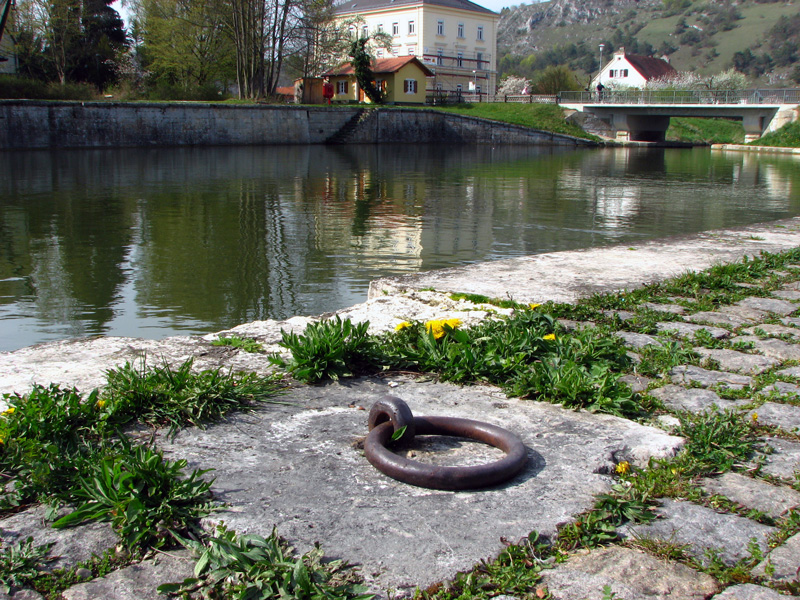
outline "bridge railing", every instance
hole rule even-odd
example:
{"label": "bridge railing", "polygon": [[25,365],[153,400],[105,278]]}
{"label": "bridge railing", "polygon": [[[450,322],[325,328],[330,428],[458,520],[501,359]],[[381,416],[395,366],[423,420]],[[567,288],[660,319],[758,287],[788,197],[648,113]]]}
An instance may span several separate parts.
{"label": "bridge railing", "polygon": [[671,105],[690,104],[729,104],[733,105],[770,104],[800,104],[800,89],[784,89],[780,90],[766,89],[736,90],[614,90],[606,89],[601,92],[559,92],[559,103],[594,104],[667,104]]}
{"label": "bridge railing", "polygon": [[497,103],[502,103],[555,104],[559,101],[557,95],[540,95],[532,94],[506,95],[498,94],[490,95],[485,93],[481,93],[435,90],[428,93],[426,100],[427,104],[435,105],[465,103],[484,103],[488,102]]}

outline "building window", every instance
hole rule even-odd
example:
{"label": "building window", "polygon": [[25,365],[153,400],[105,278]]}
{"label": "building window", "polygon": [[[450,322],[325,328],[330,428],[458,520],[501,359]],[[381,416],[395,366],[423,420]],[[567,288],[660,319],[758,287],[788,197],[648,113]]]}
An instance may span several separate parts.
{"label": "building window", "polygon": [[443,65],[443,61],[444,51],[442,48],[437,48],[437,53],[436,64],[439,66]]}
{"label": "building window", "polygon": [[484,30],[483,26],[478,26],[477,29],[477,40],[479,41],[483,41],[484,39]]}
{"label": "building window", "polygon": [[463,67],[463,52],[458,52],[457,55],[457,67]]}
{"label": "building window", "polygon": [[368,38],[369,36],[369,30],[367,25],[364,25],[362,28],[362,37],[364,38]]}
{"label": "building window", "polygon": [[616,74],[616,70],[613,70],[613,69],[609,71],[609,77],[611,78],[615,78]]}
{"label": "building window", "polygon": [[437,23],[437,35],[443,36],[444,34],[444,21],[442,20],[438,20]]}
{"label": "building window", "polygon": [[400,56],[401,47],[399,46],[393,46],[392,49],[392,55],[396,56]]}
{"label": "building window", "polygon": [[463,88],[462,84],[457,84],[456,87],[456,91],[460,92],[464,89]]}
{"label": "building window", "polygon": [[344,80],[345,81],[338,81],[337,84],[337,95],[341,95],[349,93],[348,92],[348,81]]}
{"label": "building window", "polygon": [[476,55],[477,68],[480,69],[482,68],[483,57],[483,53],[481,52],[477,52]]}
{"label": "building window", "polygon": [[408,35],[415,35],[415,20],[414,22],[413,20],[408,22]]}
{"label": "building window", "polygon": [[354,38],[356,35],[356,30],[355,26],[351,25],[349,28],[349,34],[351,38]]}
{"label": "building window", "polygon": [[457,37],[460,38],[464,38],[464,24],[462,23],[458,23],[457,33]]}
{"label": "building window", "polygon": [[477,85],[475,89],[477,94],[481,94],[481,86],[479,85]]}
{"label": "building window", "polygon": [[384,49],[382,48],[378,48],[377,51],[377,58],[384,58]]}
{"label": "building window", "polygon": [[395,36],[399,36],[399,24],[398,22],[394,22],[393,24],[392,22],[392,35]]}
{"label": "building window", "polygon": [[624,69],[622,70],[622,74],[621,76],[625,78],[626,77],[628,77],[628,69]]}
{"label": "building window", "polygon": [[406,79],[404,82],[404,92],[407,94],[417,94],[417,80],[413,79]]}
{"label": "building window", "polygon": [[443,84],[439,82],[438,81],[435,85],[435,90],[439,91],[443,90]]}
{"label": "building window", "polygon": [[379,23],[377,26],[377,32],[379,33],[383,33],[384,29],[384,27],[382,23]]}
{"label": "building window", "polygon": [[410,45],[409,47],[408,45],[407,54],[410,56],[414,56],[416,53],[416,46],[414,45]]}

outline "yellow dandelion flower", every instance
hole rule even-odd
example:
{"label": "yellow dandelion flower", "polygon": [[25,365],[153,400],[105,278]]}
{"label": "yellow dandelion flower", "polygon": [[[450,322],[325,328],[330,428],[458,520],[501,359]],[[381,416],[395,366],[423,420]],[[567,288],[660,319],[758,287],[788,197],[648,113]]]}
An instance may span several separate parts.
{"label": "yellow dandelion flower", "polygon": [[757,423],[758,421],[758,416],[757,412],[754,412],[751,416],[751,418],[753,423]]}
{"label": "yellow dandelion flower", "polygon": [[1,414],[8,415],[13,415],[15,411],[15,407],[11,406],[13,407],[10,407]]}
{"label": "yellow dandelion flower", "polygon": [[427,321],[425,324],[426,330],[431,332],[437,340],[444,337],[445,333],[445,325],[452,329],[458,328],[462,323],[460,319],[456,318],[451,318],[449,319],[443,319]]}
{"label": "yellow dandelion flower", "polygon": [[530,303],[528,307],[532,310],[534,310],[541,306],[541,303]]}
{"label": "yellow dandelion flower", "polygon": [[439,339],[445,335],[445,331],[443,327],[443,321],[439,320],[432,320],[425,323],[426,330],[432,333],[435,339]]}
{"label": "yellow dandelion flower", "polygon": [[615,470],[617,474],[621,475],[625,475],[630,471],[631,467],[629,461],[622,461],[616,465]]}
{"label": "yellow dandelion flower", "polygon": [[556,338],[555,334],[553,333],[549,333],[551,334],[544,335],[542,339],[550,341],[554,341]]}
{"label": "yellow dandelion flower", "polygon": [[106,403],[106,401],[102,399],[101,399],[97,401],[96,405],[98,409],[102,409],[105,407]]}
{"label": "yellow dandelion flower", "polygon": [[412,325],[409,321],[404,321],[400,323],[395,327],[395,331],[401,331],[404,329],[411,327]]}

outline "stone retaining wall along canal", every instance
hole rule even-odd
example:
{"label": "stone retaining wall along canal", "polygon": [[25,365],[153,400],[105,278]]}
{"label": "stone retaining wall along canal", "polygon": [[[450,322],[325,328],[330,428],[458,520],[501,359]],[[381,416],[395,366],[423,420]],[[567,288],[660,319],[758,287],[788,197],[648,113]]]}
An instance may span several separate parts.
{"label": "stone retaining wall along canal", "polygon": [[195,103],[45,102],[44,101],[0,101],[0,149],[19,149],[209,145],[248,145],[366,143],[461,143],[484,144],[595,145],[590,141],[487,120],[421,109],[365,108],[357,106],[327,107],[232,105]]}

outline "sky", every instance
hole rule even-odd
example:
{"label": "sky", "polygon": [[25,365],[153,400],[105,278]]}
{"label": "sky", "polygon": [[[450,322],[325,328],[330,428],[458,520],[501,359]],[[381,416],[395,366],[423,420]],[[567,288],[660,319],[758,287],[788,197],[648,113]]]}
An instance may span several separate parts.
{"label": "sky", "polygon": [[534,4],[546,1],[548,0],[518,0],[514,1],[506,0],[471,0],[474,2],[495,12],[499,13],[503,8],[507,7]]}

